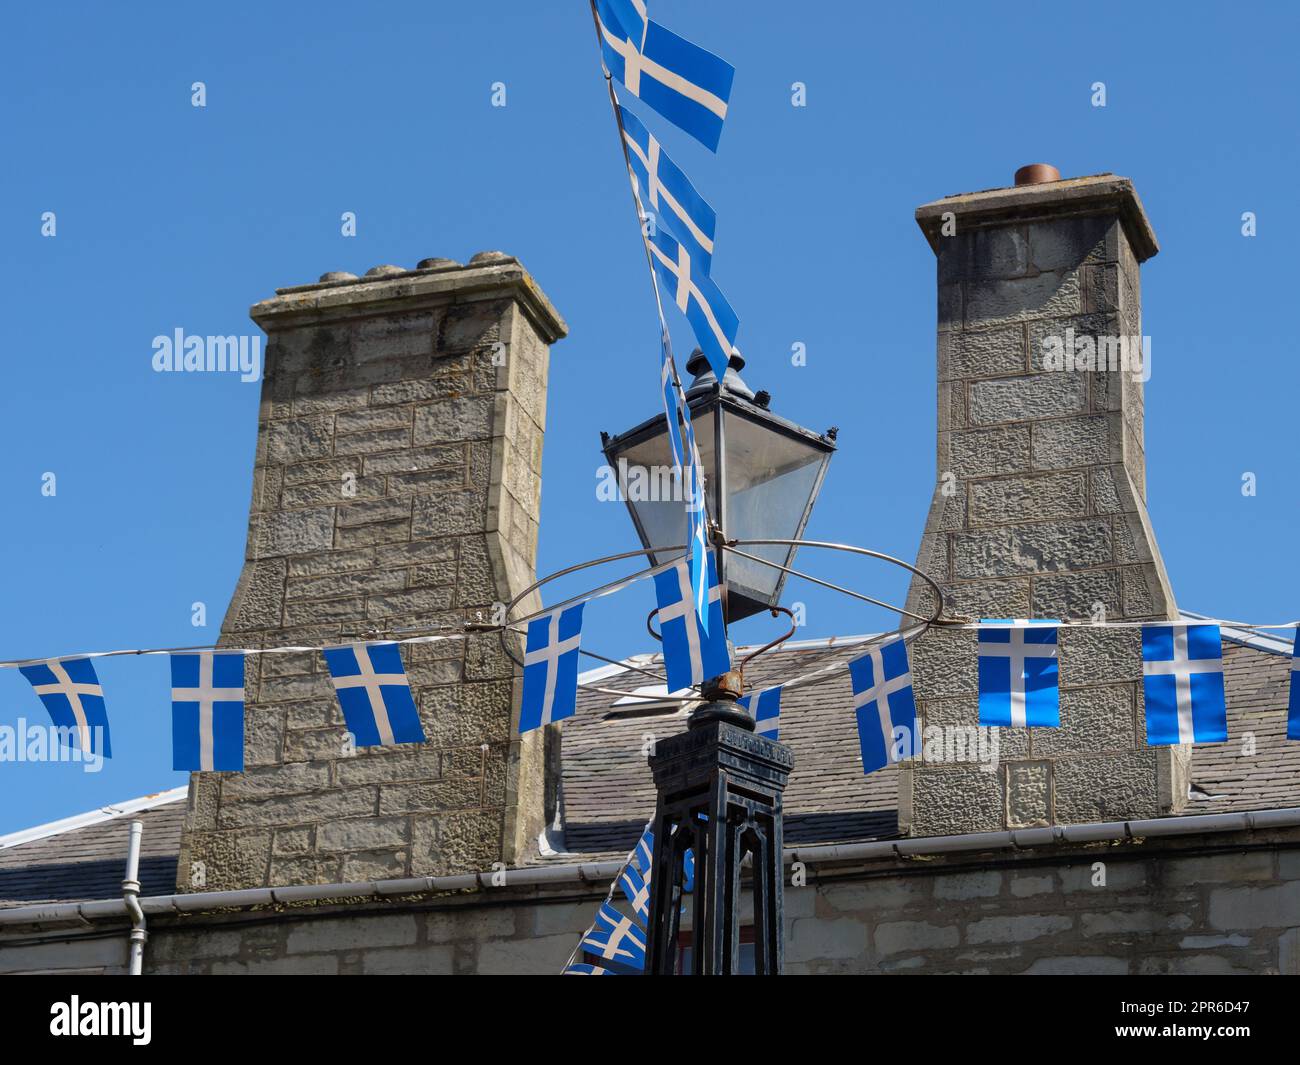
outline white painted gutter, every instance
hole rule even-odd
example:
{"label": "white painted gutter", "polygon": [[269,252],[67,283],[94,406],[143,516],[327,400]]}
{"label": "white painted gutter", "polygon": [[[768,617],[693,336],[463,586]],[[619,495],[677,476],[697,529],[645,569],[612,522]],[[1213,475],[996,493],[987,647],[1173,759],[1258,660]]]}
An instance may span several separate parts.
{"label": "white painted gutter", "polygon": [[[786,848],[784,862],[836,862],[907,858],[912,856],[995,850],[1025,850],[1044,846],[1300,827],[1300,806],[1273,810],[1112,822],[862,843]],[[141,898],[137,903],[145,916],[165,916],[221,909],[242,909],[286,903],[338,899],[379,899],[424,893],[495,889],[502,874],[498,869],[460,875],[179,894]],[[30,905],[0,910],[0,925],[85,924],[95,919],[131,916],[124,898],[98,901]],[[505,886],[549,886],[578,883],[607,884],[624,866],[623,860],[523,867],[504,871]]]}

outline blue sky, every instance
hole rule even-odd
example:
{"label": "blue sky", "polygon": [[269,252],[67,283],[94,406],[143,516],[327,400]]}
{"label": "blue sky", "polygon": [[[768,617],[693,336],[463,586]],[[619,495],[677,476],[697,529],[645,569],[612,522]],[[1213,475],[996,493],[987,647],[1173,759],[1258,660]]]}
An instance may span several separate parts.
{"label": "blue sky", "polygon": [[[624,511],[595,500],[599,430],[621,431],[656,411],[656,320],[587,8],[581,0],[425,3],[154,5],[57,4],[11,11],[0,81],[6,160],[0,179],[0,281],[7,298],[5,388],[1,394],[0,659],[214,641],[243,559],[259,386],[207,375],[153,374],[151,339],[162,332],[249,333],[248,307],[280,286],[314,280],[320,273],[500,249],[520,257],[569,322],[572,336],[553,348],[540,551],[543,571],[636,545]],[[1108,14],[1065,6],[651,1],[652,16],[737,66],[730,116],[716,157],[653,117],[652,126],[720,215],[713,275],[739,314],[749,384],[772,392],[774,410],[814,429],[840,425],[840,445],[809,532],[913,558],[934,484],[934,260],[912,217],[915,206],[947,194],[1007,184],[1019,164],[1048,160],[1069,177],[1111,170],[1134,179],[1163,247],[1143,271],[1144,331],[1153,338],[1154,375],[1146,390],[1149,509],[1180,606],[1222,616],[1279,622],[1300,614],[1292,555],[1298,501],[1293,415],[1299,375],[1293,325],[1299,18],[1293,5],[1132,5]],[[101,662],[117,756],[97,775],[70,764],[0,764],[0,833],[185,782],[170,769],[167,661],[156,657]],[[650,591],[643,587],[599,605],[604,654],[641,650]],[[890,616],[804,588],[809,637],[890,627]],[[804,566],[899,602],[907,581],[885,568],[804,554]],[[45,715],[16,670],[0,670],[0,725]],[[743,641],[766,639],[772,630],[752,621],[735,633]],[[1258,237],[1240,236],[1242,211],[1258,214]],[[357,212],[357,237],[340,236],[341,212]],[[207,603],[208,628],[191,627],[192,602]],[[191,107],[191,83],[206,82],[207,108]],[[57,212],[57,237],[40,235],[44,211]],[[1093,82],[1106,82],[1107,107],[1090,106]],[[807,107],[790,106],[794,81],[807,84]],[[58,496],[41,496],[43,473],[57,474]],[[790,365],[793,343],[806,344],[808,366]],[[1257,475],[1258,495],[1242,497],[1242,473]],[[507,107],[490,106],[496,81],[506,83]]]}

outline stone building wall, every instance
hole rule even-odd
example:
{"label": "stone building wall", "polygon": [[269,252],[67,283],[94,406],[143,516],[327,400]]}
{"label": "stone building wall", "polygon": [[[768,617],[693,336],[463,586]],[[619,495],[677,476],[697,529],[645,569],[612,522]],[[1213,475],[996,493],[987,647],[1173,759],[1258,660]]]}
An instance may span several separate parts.
{"label": "stone building wall", "polygon": [[[786,887],[787,973],[1131,973],[1300,973],[1300,829],[1026,850],[847,865],[808,860],[807,885]],[[608,882],[573,882],[545,887],[484,889],[457,895],[365,905],[200,914],[151,919],[144,972],[161,974],[358,973],[557,974],[590,922]],[[126,959],[126,926],[99,922],[88,939],[50,928],[0,950],[0,973],[67,970],[120,972]]]}
{"label": "stone building wall", "polygon": [[[251,647],[330,643],[431,631],[459,632],[465,620],[491,620],[494,604],[509,600],[534,580],[549,344],[565,335],[564,323],[518,262],[499,253],[481,253],[467,265],[428,259],[415,271],[380,266],[362,278],[329,274],[318,284],[283,290],[250,312],[268,334],[245,567],[222,628],[222,645]],[[180,890],[209,890],[440,874],[514,861],[541,827],[541,744],[517,736],[515,669],[493,634],[402,648],[428,743],[352,751],[322,656],[315,652],[247,658],[246,772],[193,774],[178,873]]]}
{"label": "stone building wall", "polygon": [[[1140,263],[1157,253],[1155,237],[1131,182],[1114,174],[952,196],[918,208],[917,220],[936,254],[938,298],[937,364],[938,392],[937,484],[916,565],[942,586],[949,617],[1125,621],[1176,618],[1178,612],[1146,509],[1143,365],[1109,361],[1112,338],[1141,337]],[[1139,629],[1060,630],[1060,729],[1000,728],[1000,764],[992,773],[972,759],[919,757],[900,775],[900,821],[914,836],[1156,816],[1181,810],[1186,798],[1187,752],[1146,746]],[[929,630],[912,645],[920,727],[974,728],[978,722],[977,636],[973,631]],[[907,606],[915,612],[931,611],[934,593],[924,581],[914,578]],[[1054,348],[1077,358],[1074,366],[1047,361]],[[1088,363],[1089,346],[1108,361]]]}

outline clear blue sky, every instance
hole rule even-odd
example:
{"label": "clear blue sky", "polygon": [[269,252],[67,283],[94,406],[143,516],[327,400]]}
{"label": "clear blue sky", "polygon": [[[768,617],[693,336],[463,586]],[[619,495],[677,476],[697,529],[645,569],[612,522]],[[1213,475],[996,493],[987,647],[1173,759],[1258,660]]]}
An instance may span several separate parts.
{"label": "clear blue sky", "polygon": [[[246,308],[280,286],[314,280],[320,273],[500,249],[520,257],[571,324],[572,335],[553,349],[540,552],[544,571],[635,545],[624,510],[595,500],[599,430],[621,431],[656,411],[657,350],[654,312],[585,0],[473,3],[44,5],[9,11],[0,81],[6,159],[0,179],[0,283],[6,295],[5,387],[1,393],[0,658],[214,641],[243,559],[259,386],[206,375],[155,375],[150,340],[177,327],[204,335],[251,332]],[[772,391],[775,410],[813,428],[842,427],[837,454],[809,532],[913,558],[934,484],[934,261],[912,217],[915,206],[946,194],[1008,184],[1017,165],[1048,160],[1069,177],[1109,170],[1134,178],[1163,248],[1143,270],[1144,331],[1152,336],[1155,373],[1146,393],[1150,514],[1181,606],[1224,616],[1279,622],[1300,613],[1293,545],[1297,517],[1295,279],[1299,19],[1294,5],[1130,5],[1102,14],[1072,6],[650,1],[656,19],[731,61],[738,70],[730,115],[716,158],[653,117],[653,128],[720,214],[714,276],[738,311],[750,385]],[[158,657],[101,663],[117,757],[97,776],[74,765],[0,765],[0,833],[185,782],[170,766],[167,662]],[[810,637],[892,626],[886,615],[802,589]],[[600,604],[601,651],[641,651],[649,591]],[[907,582],[894,572],[804,554],[803,564],[898,601]],[[0,670],[0,725],[45,716],[16,670]],[[753,621],[735,633],[742,642],[766,638],[770,630]],[[192,602],[208,604],[208,629],[190,627]],[[1241,212],[1257,212],[1259,236],[1240,236]],[[358,236],[340,236],[341,212],[357,212]],[[57,238],[39,235],[43,211],[57,212]],[[205,81],[209,106],[192,108],[190,84]],[[792,82],[807,83],[807,108],[790,106]],[[1092,82],[1106,82],[1108,107],[1090,106]],[[794,342],[807,344],[808,366],[789,365]],[[57,497],[40,494],[44,472],[58,474]],[[495,81],[507,85],[507,107],[489,105]],[[1258,495],[1241,496],[1245,471],[1258,475]]]}

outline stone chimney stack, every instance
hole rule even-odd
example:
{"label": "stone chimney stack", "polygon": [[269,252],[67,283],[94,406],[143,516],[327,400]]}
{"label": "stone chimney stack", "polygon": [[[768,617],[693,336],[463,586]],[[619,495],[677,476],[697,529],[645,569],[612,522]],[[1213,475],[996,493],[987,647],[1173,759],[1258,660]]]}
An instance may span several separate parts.
{"label": "stone chimney stack", "polygon": [[[424,259],[414,271],[382,265],[359,277],[331,272],[316,284],[284,289],[250,310],[267,337],[246,562],[222,628],[222,645],[254,647],[338,642],[401,629],[458,632],[465,619],[484,619],[534,581],[549,345],[566,334],[566,325],[523,267],[510,256],[485,251],[463,266],[449,259]],[[542,751],[534,735],[519,740],[517,672],[493,634],[402,648],[427,743],[351,751],[325,664],[319,652],[248,657],[246,669],[246,772],[193,774],[178,876],[181,891],[447,874],[514,862],[542,827]]]}
{"label": "stone chimney stack", "polygon": [[[1174,599],[1147,514],[1143,430],[1143,379],[1150,374],[1141,343],[1140,264],[1158,252],[1155,236],[1130,180],[1109,174],[1061,181],[1055,169],[1038,163],[1017,173],[1014,187],[953,196],[919,207],[915,216],[938,259],[938,480],[917,564],[943,587],[949,615],[972,617],[1118,621],[1177,617]],[[1139,629],[1063,629],[1060,634],[1061,729],[1001,729],[998,768],[922,757],[903,773],[900,818],[913,834],[924,835],[1159,815],[1179,808],[1186,797],[1185,755],[1144,745]],[[917,642],[912,660],[923,725],[972,726],[978,721],[975,633],[932,630]],[[907,602],[912,610],[931,609],[932,592],[915,579]]]}

